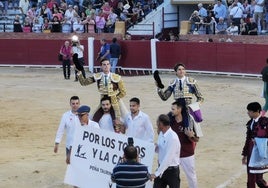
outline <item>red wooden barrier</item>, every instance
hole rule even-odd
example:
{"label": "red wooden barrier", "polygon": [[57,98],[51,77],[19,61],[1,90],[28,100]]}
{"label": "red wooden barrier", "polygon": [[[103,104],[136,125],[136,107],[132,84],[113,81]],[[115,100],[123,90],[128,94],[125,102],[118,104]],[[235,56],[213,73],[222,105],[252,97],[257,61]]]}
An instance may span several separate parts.
{"label": "red wooden barrier", "polygon": [[[268,45],[262,44],[225,43],[191,42],[157,42],[156,46],[157,52],[157,67],[160,69],[172,69],[175,63],[180,62],[186,64],[188,70],[206,71],[227,72],[242,73],[259,74],[266,61],[268,48]],[[66,39],[63,38],[59,39],[0,39],[0,54],[1,52],[0,64],[25,65],[60,65],[60,63],[57,59],[57,55],[61,46]],[[151,69],[151,60],[150,41],[128,41],[120,40],[119,42],[122,48],[122,58],[119,62],[119,65],[126,69],[133,69],[137,68],[142,69]],[[85,47],[85,55],[86,65],[88,65],[87,55],[88,51],[87,38],[82,38],[81,42]],[[100,44],[99,40],[94,40],[94,46],[95,58],[100,49]],[[99,66],[95,61],[94,66]]]}

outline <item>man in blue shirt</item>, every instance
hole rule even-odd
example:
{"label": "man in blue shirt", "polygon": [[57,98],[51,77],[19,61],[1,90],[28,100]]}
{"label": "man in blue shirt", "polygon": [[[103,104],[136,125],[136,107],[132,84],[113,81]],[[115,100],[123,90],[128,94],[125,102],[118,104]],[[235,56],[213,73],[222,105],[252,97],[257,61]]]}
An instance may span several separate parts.
{"label": "man in blue shirt", "polygon": [[127,188],[131,187],[140,188],[145,188],[146,182],[149,180],[150,176],[147,166],[144,165],[138,162],[138,153],[136,148],[132,145],[127,145],[129,146],[125,147],[124,152],[123,162],[114,167],[113,172],[111,176],[112,181],[116,183],[116,187],[119,188]]}
{"label": "man in blue shirt", "polygon": [[213,10],[215,15],[215,19],[218,24],[218,22],[220,17],[226,18],[226,14],[227,10],[226,6],[222,4],[222,0],[217,0],[217,4],[215,4]]}
{"label": "man in blue shirt", "polygon": [[110,44],[110,52],[111,56],[110,60],[111,66],[111,72],[115,73],[117,62],[118,64],[118,61],[121,57],[121,48],[119,44],[117,42],[117,38],[113,38],[112,40],[112,44]]}
{"label": "man in blue shirt", "polygon": [[101,44],[101,48],[99,53],[98,54],[97,60],[102,61],[104,59],[106,59],[110,61],[111,54],[110,53],[110,46],[106,41],[105,39],[101,39],[100,42]]}

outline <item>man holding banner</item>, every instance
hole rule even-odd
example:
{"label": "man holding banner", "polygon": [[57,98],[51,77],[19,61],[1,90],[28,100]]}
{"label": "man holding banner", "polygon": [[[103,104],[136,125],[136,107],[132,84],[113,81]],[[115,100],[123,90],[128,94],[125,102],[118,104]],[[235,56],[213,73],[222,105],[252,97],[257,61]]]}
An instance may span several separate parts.
{"label": "man holding banner", "polygon": [[[74,136],[74,140],[72,146],[72,150],[70,160],[70,165],[68,165],[64,181],[64,183],[82,188],[94,187],[101,188],[115,188],[116,184],[112,182],[111,177],[113,170],[116,165],[122,161],[124,149],[129,145],[128,138],[127,136],[110,131],[106,131],[102,129],[96,128],[93,126],[76,126]],[[154,144],[150,142],[146,142],[139,139],[133,138],[140,162],[148,167],[148,171],[151,172],[153,164],[154,150]],[[152,181],[146,181],[146,188],[151,188]]]}
{"label": "man holding banner", "polygon": [[[89,117],[90,107],[85,105],[83,106],[82,106],[77,109],[77,113],[81,126],[89,126],[97,128],[99,128],[99,124],[95,122],[90,120]],[[70,158],[72,149],[72,145],[74,141],[72,140],[74,139],[72,136],[72,139],[70,147],[70,151],[67,156],[66,163],[69,164],[70,164]],[[77,153],[79,154],[79,152],[81,148],[82,147],[78,147]],[[75,125],[78,126],[80,125]]]}

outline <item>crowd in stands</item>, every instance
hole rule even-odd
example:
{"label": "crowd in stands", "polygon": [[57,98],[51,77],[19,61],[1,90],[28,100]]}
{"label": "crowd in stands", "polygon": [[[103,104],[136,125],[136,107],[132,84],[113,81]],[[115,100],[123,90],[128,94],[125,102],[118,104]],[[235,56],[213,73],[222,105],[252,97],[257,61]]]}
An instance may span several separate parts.
{"label": "crowd in stands", "polygon": [[198,9],[194,11],[191,15],[189,19],[191,26],[190,33],[195,34],[215,34],[238,35],[255,35],[267,33],[268,15],[268,3],[264,0],[216,0],[215,4],[211,4],[206,6],[201,3],[200,2],[197,6]]}
{"label": "crowd in stands", "polygon": [[53,32],[72,33],[70,32],[81,33],[113,33],[115,28],[115,21],[124,21],[127,29],[137,23],[143,20],[148,13],[156,7],[156,1],[148,0],[65,0],[18,0],[16,1],[0,0],[0,11],[4,17],[7,13],[8,7],[17,7],[21,10],[21,15],[16,15],[13,23],[14,25],[14,32],[33,32],[38,33],[44,32],[46,33]]}

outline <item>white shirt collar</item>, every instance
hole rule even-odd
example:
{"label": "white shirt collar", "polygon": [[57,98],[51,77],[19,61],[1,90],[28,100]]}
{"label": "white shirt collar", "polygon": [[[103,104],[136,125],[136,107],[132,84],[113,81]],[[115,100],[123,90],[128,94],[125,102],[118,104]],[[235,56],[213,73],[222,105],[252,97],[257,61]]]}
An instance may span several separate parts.
{"label": "white shirt collar", "polygon": [[183,84],[184,80],[185,82],[186,77],[184,76],[181,78],[177,78],[178,81],[181,80]]}

